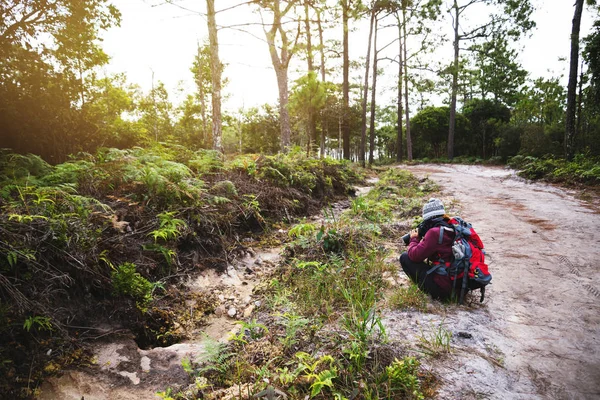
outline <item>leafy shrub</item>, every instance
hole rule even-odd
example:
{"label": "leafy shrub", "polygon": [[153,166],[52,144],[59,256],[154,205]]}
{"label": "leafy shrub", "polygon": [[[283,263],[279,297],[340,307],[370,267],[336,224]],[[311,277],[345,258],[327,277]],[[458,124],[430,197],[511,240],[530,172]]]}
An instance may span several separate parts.
{"label": "leafy shrub", "polygon": [[153,284],[146,279],[137,272],[135,264],[127,262],[116,267],[111,275],[113,284],[114,294],[130,296],[142,307],[146,306],[152,299]]}
{"label": "leafy shrub", "polygon": [[514,168],[519,169],[519,175],[528,179],[543,179],[554,182],[580,183],[595,184],[600,183],[600,159],[593,157],[588,154],[577,154],[571,162],[560,158],[556,158],[549,156],[543,158],[527,157],[518,155],[509,160],[509,165]]}
{"label": "leafy shrub", "polygon": [[419,361],[412,357],[406,357],[401,360],[396,359],[391,365],[386,368],[386,372],[391,390],[398,390],[402,392],[410,399],[424,399],[424,396],[421,390],[421,385],[418,378],[418,374],[420,365]]}

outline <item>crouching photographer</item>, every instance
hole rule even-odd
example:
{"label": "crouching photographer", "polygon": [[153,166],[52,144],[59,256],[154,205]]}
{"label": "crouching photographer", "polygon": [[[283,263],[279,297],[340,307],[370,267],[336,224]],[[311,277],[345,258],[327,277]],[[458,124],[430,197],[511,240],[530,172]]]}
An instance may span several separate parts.
{"label": "crouching photographer", "polygon": [[423,206],[423,222],[414,230],[402,238],[409,249],[400,256],[400,262],[403,270],[420,289],[437,299],[444,300],[451,298],[454,283],[460,289],[461,279],[454,282],[450,279],[450,276],[437,273],[432,273],[440,263],[452,260],[452,250],[455,234],[449,223],[450,217],[446,215],[443,203],[438,199],[432,198]]}

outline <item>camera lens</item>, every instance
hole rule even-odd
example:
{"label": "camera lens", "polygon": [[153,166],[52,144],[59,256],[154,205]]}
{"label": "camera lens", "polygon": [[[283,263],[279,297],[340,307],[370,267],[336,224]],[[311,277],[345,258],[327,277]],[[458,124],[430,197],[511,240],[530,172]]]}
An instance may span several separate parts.
{"label": "camera lens", "polygon": [[405,245],[408,245],[410,242],[410,233],[409,233],[402,236],[402,239]]}

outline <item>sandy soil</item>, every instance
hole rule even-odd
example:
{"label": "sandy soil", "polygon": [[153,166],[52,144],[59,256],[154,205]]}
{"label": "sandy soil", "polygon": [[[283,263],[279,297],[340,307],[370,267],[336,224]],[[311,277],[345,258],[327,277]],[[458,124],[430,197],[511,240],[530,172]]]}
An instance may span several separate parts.
{"label": "sandy soil", "polygon": [[484,241],[493,278],[483,306],[444,306],[442,312],[427,314],[404,312],[387,312],[384,319],[391,339],[413,343],[421,337],[430,338],[442,326],[452,333],[452,354],[426,363],[442,380],[438,399],[600,399],[600,269],[596,264],[600,259],[600,213],[587,204],[577,200],[572,192],[546,185],[526,182],[507,169],[493,167],[454,165],[421,165],[405,167],[417,176],[430,178],[440,184],[448,211],[459,214],[473,225]]}

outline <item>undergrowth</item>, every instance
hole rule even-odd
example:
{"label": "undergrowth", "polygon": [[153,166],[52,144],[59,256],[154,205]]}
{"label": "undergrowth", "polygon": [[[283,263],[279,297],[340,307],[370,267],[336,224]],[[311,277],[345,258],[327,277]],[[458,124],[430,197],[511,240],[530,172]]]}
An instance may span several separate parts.
{"label": "undergrowth", "polygon": [[[246,155],[230,160],[213,151],[191,151],[183,147],[162,143],[151,148],[101,149],[95,154],[79,154],[63,164],[51,166],[37,156],[0,152],[0,339],[0,393],[8,398],[28,398],[36,395],[37,386],[44,376],[56,372],[69,363],[81,340],[85,340],[90,327],[110,321],[134,332],[141,348],[170,344],[186,336],[178,327],[202,322],[184,318],[187,297],[179,295],[173,284],[188,273],[205,268],[223,269],[235,256],[235,249],[243,246],[238,239],[268,231],[275,225],[314,212],[338,196],[346,196],[351,185],[362,180],[360,173],[347,161],[308,158],[301,153],[273,156]],[[215,309],[211,299],[194,299],[201,311]]]}
{"label": "undergrowth", "polygon": [[[422,368],[418,359],[410,356],[396,344],[389,342],[381,316],[381,312],[388,283],[383,277],[386,272],[397,272],[397,265],[386,262],[389,252],[383,244],[382,230],[384,225],[397,218],[410,220],[419,214],[422,197],[437,188],[427,180],[418,180],[406,171],[391,169],[383,174],[374,189],[366,196],[353,199],[350,208],[340,215],[326,209],[322,220],[315,223],[303,221],[289,229],[289,242],[285,245],[284,260],[271,278],[256,290],[264,296],[266,308],[247,321],[241,322],[242,330],[213,356],[195,360],[185,366],[193,382],[189,387],[168,391],[172,399],[198,398],[211,399],[225,398],[246,399],[254,398],[323,399],[418,399],[431,398],[435,391],[435,378]],[[424,298],[411,293],[415,307],[423,307]]]}
{"label": "undergrowth", "polygon": [[572,161],[568,161],[562,158],[557,158],[550,156],[539,158],[519,155],[511,158],[508,163],[511,167],[519,170],[519,175],[525,178],[534,180],[541,179],[551,182],[573,184],[578,183],[583,184],[596,185],[600,184],[600,159],[593,157],[588,154],[577,154]]}

